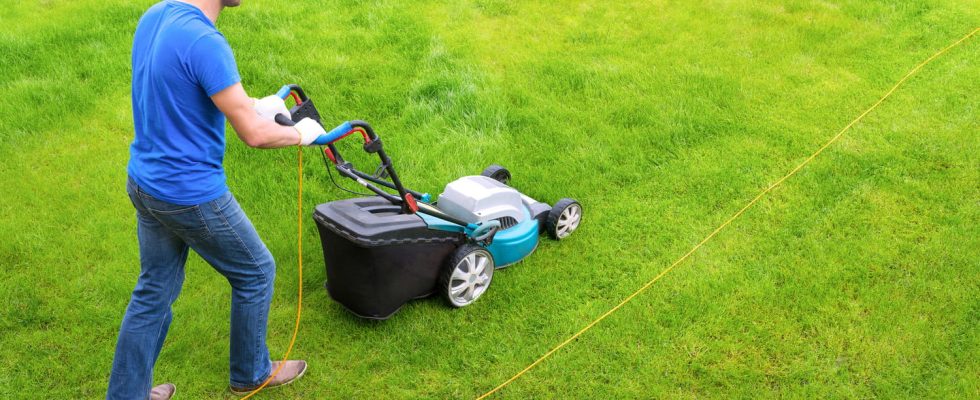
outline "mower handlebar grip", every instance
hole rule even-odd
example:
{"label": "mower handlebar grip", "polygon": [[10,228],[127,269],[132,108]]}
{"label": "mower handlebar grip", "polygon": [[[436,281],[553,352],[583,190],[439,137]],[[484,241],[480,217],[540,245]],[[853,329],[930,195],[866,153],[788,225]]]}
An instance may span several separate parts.
{"label": "mower handlebar grip", "polygon": [[349,121],[346,121],[341,124],[326,133],[326,143],[332,143],[342,138],[348,134],[353,128]]}
{"label": "mower handlebar grip", "polygon": [[274,119],[277,124],[284,126],[295,126],[295,122],[285,115],[280,113],[281,114],[276,114]]}
{"label": "mower handlebar grip", "polygon": [[371,141],[378,139],[378,135],[374,131],[372,127],[367,122],[360,120],[356,120],[352,121],[348,121],[350,125],[355,128],[362,128],[367,136],[366,142]]}
{"label": "mower handlebar grip", "polygon": [[296,84],[287,84],[280,88],[276,95],[284,100],[289,96],[290,92],[295,91],[299,96],[300,102],[305,102],[309,99],[302,88]]}

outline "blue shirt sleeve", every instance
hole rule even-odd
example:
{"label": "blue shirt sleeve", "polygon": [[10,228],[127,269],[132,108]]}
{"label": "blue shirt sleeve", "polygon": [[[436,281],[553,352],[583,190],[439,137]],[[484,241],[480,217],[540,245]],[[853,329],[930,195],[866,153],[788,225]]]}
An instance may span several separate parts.
{"label": "blue shirt sleeve", "polygon": [[223,36],[217,33],[211,33],[200,38],[190,48],[185,60],[191,75],[205,91],[209,97],[237,83],[241,80],[232,50]]}

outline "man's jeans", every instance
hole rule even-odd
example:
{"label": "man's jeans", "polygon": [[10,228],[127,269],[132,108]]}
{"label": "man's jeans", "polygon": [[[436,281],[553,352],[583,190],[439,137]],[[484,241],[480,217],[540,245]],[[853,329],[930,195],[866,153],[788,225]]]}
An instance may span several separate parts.
{"label": "man's jeans", "polygon": [[230,370],[231,384],[236,387],[250,387],[260,384],[271,372],[271,362],[265,341],[269,307],[273,292],[275,265],[272,256],[230,192],[215,200],[192,206],[175,205],[156,199],[143,192],[131,178],[126,189],[137,213],[141,271],[121,325],[107,395],[107,399],[146,399],[152,386],[153,369],[172,319],[171,306],[179,295],[184,278],[184,267],[190,247],[228,280],[232,287],[230,342]]}

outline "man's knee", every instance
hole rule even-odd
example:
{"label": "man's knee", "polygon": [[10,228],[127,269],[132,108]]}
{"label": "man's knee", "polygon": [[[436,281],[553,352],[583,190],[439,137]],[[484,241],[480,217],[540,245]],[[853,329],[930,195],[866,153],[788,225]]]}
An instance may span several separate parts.
{"label": "man's knee", "polygon": [[122,328],[129,331],[141,331],[147,328],[156,327],[170,315],[170,303],[167,301],[161,301],[159,296],[141,296],[138,291],[134,291],[133,295],[127,307]]}
{"label": "man's knee", "polygon": [[261,261],[256,263],[248,268],[243,268],[240,274],[236,274],[228,279],[234,290],[236,296],[238,296],[243,300],[254,300],[270,295],[273,289],[276,273],[275,263],[270,254],[268,257],[260,258]]}

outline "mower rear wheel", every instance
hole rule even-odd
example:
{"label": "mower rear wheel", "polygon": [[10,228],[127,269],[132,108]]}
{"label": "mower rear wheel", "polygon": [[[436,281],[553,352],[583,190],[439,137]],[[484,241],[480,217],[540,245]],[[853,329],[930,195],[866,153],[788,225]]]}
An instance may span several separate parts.
{"label": "mower rear wheel", "polygon": [[464,244],[457,249],[447,261],[439,280],[439,291],[443,298],[452,306],[457,308],[466,306],[477,300],[487,289],[490,285],[495,267],[492,255],[486,248],[473,244]]}
{"label": "mower rear wheel", "polygon": [[483,176],[489,177],[502,183],[508,185],[511,179],[511,175],[509,171],[505,168],[497,164],[492,164],[485,169],[481,174]]}
{"label": "mower rear wheel", "polygon": [[554,205],[548,215],[546,221],[546,228],[549,234],[553,239],[558,240],[564,239],[577,229],[581,222],[582,216],[582,206],[576,200],[568,198],[563,198]]}

